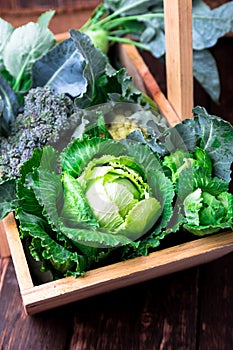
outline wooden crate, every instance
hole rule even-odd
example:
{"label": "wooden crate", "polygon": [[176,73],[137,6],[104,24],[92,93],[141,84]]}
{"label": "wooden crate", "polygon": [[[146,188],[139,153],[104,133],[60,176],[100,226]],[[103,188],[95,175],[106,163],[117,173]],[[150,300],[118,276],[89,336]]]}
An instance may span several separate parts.
{"label": "wooden crate", "polygon": [[31,315],[43,311],[69,303],[131,285],[145,281],[154,278],[179,271],[211,261],[233,251],[233,232],[222,233],[175,246],[151,253],[149,256],[136,258],[95,269],[87,272],[84,277],[75,278],[73,277],[68,277],[55,281],[49,282],[39,285],[34,285],[24,251],[15,220],[13,214],[9,214],[3,221],[3,225],[5,230],[9,244],[19,286],[26,313]]}
{"label": "wooden crate", "polygon": [[[134,284],[209,262],[233,251],[233,232],[225,232],[198,239],[154,252],[146,257],[140,257],[95,269],[87,272],[84,277],[75,278],[71,277],[63,278],[57,281],[49,282],[39,285],[34,284],[13,214],[11,212],[2,222],[0,251],[5,257],[9,254],[7,243],[8,242],[18,281],[24,307],[27,314],[33,314],[72,302]],[[121,45],[119,53],[122,62],[133,77],[136,85],[152,96],[157,103],[161,112],[167,119],[171,125],[175,125],[185,118],[192,117],[193,97],[192,58],[191,28],[192,0],[178,0],[174,1],[164,0],[165,10],[166,42],[166,57],[168,96],[164,96],[136,48],[128,45]],[[61,40],[68,34],[60,34],[56,39]]]}

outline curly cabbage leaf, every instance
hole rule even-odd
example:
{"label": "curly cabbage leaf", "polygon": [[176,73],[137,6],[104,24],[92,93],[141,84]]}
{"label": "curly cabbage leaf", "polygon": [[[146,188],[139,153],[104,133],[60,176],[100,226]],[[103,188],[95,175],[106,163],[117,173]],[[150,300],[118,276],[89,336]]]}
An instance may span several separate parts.
{"label": "curly cabbage leaf", "polygon": [[55,278],[60,278],[63,276],[67,276],[72,275],[76,277],[83,274],[83,270],[84,266],[86,267],[82,257],[76,252],[71,251],[51,237],[51,232],[48,228],[47,222],[41,218],[35,215],[30,214],[24,211],[18,210],[17,214],[17,218],[20,222],[20,231],[23,232],[23,236],[32,237],[30,248],[30,252],[33,258],[37,261],[42,262],[41,271],[45,271],[50,270]]}
{"label": "curly cabbage leaf", "polygon": [[16,185],[14,180],[9,180],[0,185],[0,199],[1,197],[0,206],[0,220],[4,218],[6,215],[12,211],[16,210],[15,209],[18,205],[18,199],[16,195]]}
{"label": "curly cabbage leaf", "polygon": [[[98,138],[88,139],[84,138],[83,140],[76,140],[61,154],[62,166],[62,170],[75,178],[77,178],[85,194],[87,203],[99,224],[100,228],[107,229],[114,234],[118,233],[129,235],[131,239],[136,239],[138,235],[141,235],[151,228],[157,218],[161,213],[160,205],[157,199],[153,198],[150,194],[149,186],[144,183],[145,179],[140,175],[145,173],[149,175],[149,170],[160,166],[156,158],[147,147],[141,145],[133,144],[127,148],[121,143],[115,141]],[[145,212],[145,220],[141,218],[137,225],[138,213]],[[137,160],[134,158],[137,153]],[[83,168],[83,164],[88,165]],[[143,164],[142,168],[139,164]]]}
{"label": "curly cabbage leaf", "polygon": [[228,122],[219,117],[208,114],[205,108],[198,106],[193,109],[194,117],[189,119],[186,119],[172,128],[168,129],[162,134],[157,142],[159,144],[164,148],[164,153],[173,153],[175,150],[182,149],[192,153],[196,147],[201,148],[207,152],[212,162],[214,176],[218,177],[229,183],[231,179],[231,166],[233,158],[233,126]]}
{"label": "curly cabbage leaf", "polygon": [[198,147],[194,149],[194,153],[190,153],[181,149],[165,157],[163,163],[165,170],[175,185],[179,203],[184,213],[185,222],[182,228],[196,235],[203,235],[218,232],[219,230],[233,227],[233,196],[229,191],[229,183],[213,175],[213,169],[211,159],[205,150]]}
{"label": "curly cabbage leaf", "polygon": [[105,138],[84,136],[80,139],[76,139],[69,144],[60,155],[50,146],[35,150],[34,155],[21,167],[21,176],[17,182],[16,192],[19,203],[15,207],[16,218],[19,220],[21,237],[30,239],[30,250],[32,255],[36,260],[41,261],[43,270],[50,270],[54,277],[67,276],[71,274],[76,276],[99,263],[117,249],[119,253],[118,259],[122,259],[128,247],[135,251],[140,246],[139,254],[146,252],[152,247],[156,247],[161,239],[165,236],[166,226],[171,219],[173,214],[172,202],[174,197],[172,183],[164,174],[159,161],[148,146],[130,141],[123,143]]}
{"label": "curly cabbage leaf", "polygon": [[194,192],[190,193],[184,200],[184,211],[187,222],[184,224],[184,228],[188,231],[196,235],[201,236],[214,233],[227,228],[233,228],[233,196],[227,192],[223,192],[216,196],[215,196],[198,188]]}

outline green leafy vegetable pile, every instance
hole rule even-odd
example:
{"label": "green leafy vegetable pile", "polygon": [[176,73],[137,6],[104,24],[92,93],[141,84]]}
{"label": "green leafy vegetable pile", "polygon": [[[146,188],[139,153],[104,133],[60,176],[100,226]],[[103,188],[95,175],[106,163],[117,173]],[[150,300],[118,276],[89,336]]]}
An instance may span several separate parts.
{"label": "green leafy vegetable pile", "polygon": [[164,167],[169,169],[171,179],[175,185],[178,199],[182,204],[183,208],[184,216],[187,222],[184,224],[184,228],[190,232],[200,236],[217,232],[221,229],[231,227],[233,215],[233,196],[228,192],[229,188],[229,183],[213,175],[212,162],[207,152],[203,148],[195,147],[194,152],[190,153],[183,150],[178,150],[171,154],[165,157],[163,163]]}
{"label": "green leafy vegetable pile", "polygon": [[[34,45],[29,44],[28,55],[23,56],[18,52],[17,71],[14,75],[6,58],[9,50],[7,40],[1,41],[0,60],[0,134],[1,138],[0,161],[0,220],[13,211],[17,220],[21,238],[35,260],[41,263],[43,271],[49,270],[54,278],[72,275],[78,276],[97,266],[148,254],[159,246],[161,241],[181,232],[189,237],[193,235],[201,236],[233,228],[233,196],[229,190],[233,152],[233,127],[219,117],[209,115],[204,108],[195,107],[193,117],[171,128],[155,111],[156,107],[151,100],[133,87],[131,79],[124,68],[116,70],[112,67],[107,56],[96,47],[90,38],[93,30],[98,37],[100,24],[110,40],[109,31],[117,27],[116,37],[118,41],[129,41],[122,37],[129,31],[133,36],[140,27],[146,37],[151,30],[147,25],[149,20],[159,20],[164,17],[160,13],[161,1],[156,4],[149,1],[126,1],[106,2],[98,8],[91,19],[81,31],[71,30],[69,39],[55,45],[50,32],[47,27],[53,11],[41,16],[36,24],[29,24],[33,34],[35,29],[37,40],[30,38]],[[9,42],[18,32],[3,22]],[[44,30],[50,39],[45,47],[39,37]],[[157,8],[155,12],[145,15],[145,3],[148,11]],[[120,103],[122,111],[115,113],[115,108]],[[163,34],[157,25],[157,34],[162,38]],[[136,41],[141,48],[151,48]],[[24,95],[23,105],[19,98]],[[106,42],[102,42],[106,51]],[[118,10],[113,6],[121,6]]]}
{"label": "green leafy vegetable pile", "polygon": [[66,94],[55,94],[51,88],[40,88],[31,89],[25,98],[24,111],[22,114],[18,114],[9,137],[1,137],[0,146],[1,144],[0,169],[0,173],[5,179],[19,176],[19,169],[24,162],[31,157],[35,148],[41,148],[49,142],[55,142],[60,137],[60,133],[70,127],[70,118],[74,111],[73,101]]}
{"label": "green leafy vegetable pile", "polygon": [[[55,45],[54,36],[47,27],[54,11],[49,11],[40,16],[37,23],[30,22],[24,26],[15,29],[9,24],[3,20],[0,21],[0,30],[11,39],[1,42],[0,51],[0,136],[8,136],[14,132],[16,116],[22,112],[25,106],[25,98],[27,94],[33,95],[32,88],[45,87],[45,95],[48,95],[46,89],[49,88],[53,94],[60,95],[65,94],[70,97],[75,105],[80,108],[84,108],[109,101],[128,101],[146,103],[155,105],[149,98],[133,87],[131,79],[124,68],[116,70],[112,67],[107,56],[94,46],[90,38],[85,34],[75,30],[70,31],[70,38]],[[42,96],[40,104],[45,105]],[[39,99],[35,91],[35,100]]]}
{"label": "green leafy vegetable pile", "polygon": [[[166,52],[165,43],[164,18],[163,0],[119,0],[115,1],[109,0],[105,0],[96,9],[93,13],[92,18],[80,29],[89,35],[95,44],[105,53],[113,42],[128,43],[135,45],[140,49],[148,51],[157,58],[164,58]],[[233,10],[233,2],[230,1],[212,10],[203,0],[193,0],[192,4],[193,8],[193,26],[192,30],[193,36],[193,72],[194,76],[213,100],[218,102],[220,94],[220,82],[218,70],[215,60],[209,49],[217,43],[218,39],[224,36],[225,34],[233,31],[233,24],[232,20]],[[133,40],[125,37],[129,34]]]}
{"label": "green leafy vegetable pile", "polygon": [[[149,98],[133,87],[131,79],[124,68],[116,70],[111,66],[107,58],[99,49],[95,48],[90,39],[87,35],[73,30],[70,38],[58,44],[50,50],[33,64],[32,71],[33,86],[25,96],[23,112],[16,114],[11,122],[11,132],[9,136],[9,125],[4,115],[0,120],[0,125],[4,126],[6,131],[0,140],[0,172],[6,177],[18,176],[20,167],[32,154],[35,148],[40,148],[49,142],[55,141],[60,133],[71,126],[73,120],[79,119],[80,109],[107,102],[118,102],[122,101],[135,102],[155,108],[157,107]],[[13,101],[10,94],[6,96],[6,100]]]}
{"label": "green leafy vegetable pile", "polygon": [[[102,107],[91,113],[93,118],[82,116],[71,141],[60,152],[50,145],[35,150],[31,158],[24,162],[20,170],[20,177],[4,181],[0,187],[1,202],[0,213],[2,218],[13,210],[19,223],[20,235],[27,242],[32,256],[42,263],[42,270],[49,270],[55,278],[71,275],[77,276],[94,267],[142,255],[147,255],[160,245],[161,240],[183,232],[189,237],[193,234],[201,236],[233,228],[233,196],[229,191],[229,184],[231,180],[231,167],[233,156],[233,128],[230,124],[215,116],[208,115],[204,108],[198,107],[194,109],[195,116],[173,127],[167,127],[159,123],[156,134],[152,132],[153,119],[148,119],[143,127],[129,132],[126,137],[118,141],[113,139],[108,129],[109,125]],[[135,112],[132,116],[137,119]]]}
{"label": "green leafy vegetable pile", "polygon": [[32,65],[55,45],[55,39],[53,34],[48,28],[49,23],[55,12],[51,10],[42,14],[36,23],[30,22],[15,29],[10,23],[0,18],[0,30],[1,34],[0,47],[0,101],[3,101],[4,106],[0,114],[0,135],[4,134],[9,135],[9,125],[13,123],[18,112],[19,107],[23,104],[23,99],[25,95],[30,88],[32,83]]}
{"label": "green leafy vegetable pile", "polygon": [[35,150],[32,158],[25,162],[20,171],[20,177],[15,183],[11,180],[4,182],[0,188],[1,196],[5,201],[1,202],[1,214],[5,216],[8,211],[14,210],[20,226],[22,237],[31,239],[30,248],[32,256],[43,263],[43,268],[52,271],[55,277],[81,274],[98,262],[110,255],[119,247],[119,257],[124,255],[129,248],[135,250],[143,242],[139,238],[149,232],[150,237],[154,237],[153,243],[146,245],[146,249],[159,244],[159,240],[156,236],[166,225],[172,216],[172,202],[174,195],[172,183],[164,174],[160,163],[156,156],[147,145],[136,143],[131,141],[123,143],[113,140],[106,130],[105,137],[93,136],[103,133],[104,123],[91,129],[87,128],[82,137],[74,140],[60,154],[50,146]]}

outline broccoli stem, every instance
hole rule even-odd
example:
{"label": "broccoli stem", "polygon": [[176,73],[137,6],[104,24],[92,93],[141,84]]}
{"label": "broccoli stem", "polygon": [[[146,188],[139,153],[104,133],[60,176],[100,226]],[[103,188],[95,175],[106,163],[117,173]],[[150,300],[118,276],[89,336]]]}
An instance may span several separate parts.
{"label": "broccoli stem", "polygon": [[[145,19],[158,18],[164,18],[164,14],[162,13],[150,13],[152,14],[148,14],[122,17],[114,19],[108,22],[104,25],[104,29],[109,31],[110,30],[113,28],[115,28],[127,22],[132,21],[137,21]],[[94,24],[95,27],[101,25],[102,27],[101,22]]]}
{"label": "broccoli stem", "polygon": [[91,20],[88,26],[88,22],[80,29],[81,31],[85,28],[89,28],[88,27],[92,30],[96,30],[100,28],[104,28],[103,29],[108,31],[121,25],[127,22],[132,21],[136,21],[145,19],[158,18],[164,18],[164,13],[150,13],[135,16],[137,15],[128,16],[117,18],[112,17],[112,15],[109,15],[104,18],[96,23],[91,23]]}
{"label": "broccoli stem", "polygon": [[145,45],[139,42],[129,39],[119,37],[111,36],[107,36],[107,38],[109,41],[122,43],[123,44],[128,44],[133,45],[138,48],[144,50],[149,50],[148,46]]}

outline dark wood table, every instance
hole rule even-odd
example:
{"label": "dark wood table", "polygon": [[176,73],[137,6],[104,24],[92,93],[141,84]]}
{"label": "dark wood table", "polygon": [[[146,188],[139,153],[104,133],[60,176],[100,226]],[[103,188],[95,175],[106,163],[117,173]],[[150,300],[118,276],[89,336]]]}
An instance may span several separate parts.
{"label": "dark wood table", "polygon": [[47,349],[62,350],[132,350],[142,349],[149,350],[182,350],[229,350],[233,349],[233,253],[207,264],[155,279],[139,284],[77,302],[32,316],[26,316],[23,308],[16,278],[11,258],[0,259],[0,350],[43,350]]}

